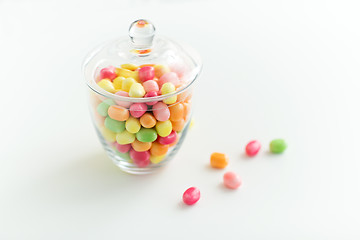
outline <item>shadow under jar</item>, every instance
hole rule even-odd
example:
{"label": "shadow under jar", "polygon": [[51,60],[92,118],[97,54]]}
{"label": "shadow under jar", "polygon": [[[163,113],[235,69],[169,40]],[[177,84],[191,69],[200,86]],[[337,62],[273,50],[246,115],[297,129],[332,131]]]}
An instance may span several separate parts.
{"label": "shadow under jar", "polygon": [[132,23],[129,30],[129,36],[106,43],[89,54],[84,63],[83,70],[86,82],[89,88],[90,112],[96,131],[101,142],[108,155],[116,165],[126,172],[134,174],[147,174],[162,166],[174,157],[184,140],[190,124],[192,112],[192,94],[193,84],[201,71],[201,60],[195,52],[168,39],[155,36],[155,27],[149,21],[141,19]]}

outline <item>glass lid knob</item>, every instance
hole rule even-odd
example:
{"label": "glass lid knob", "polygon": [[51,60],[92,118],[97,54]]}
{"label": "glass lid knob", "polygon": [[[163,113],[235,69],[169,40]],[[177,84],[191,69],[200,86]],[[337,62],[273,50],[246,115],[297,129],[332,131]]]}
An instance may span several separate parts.
{"label": "glass lid knob", "polygon": [[147,20],[143,19],[141,19],[133,22],[130,26],[129,30],[129,34],[131,41],[133,45],[133,52],[143,55],[150,54],[151,50],[153,39],[155,35],[155,28],[153,24]]}

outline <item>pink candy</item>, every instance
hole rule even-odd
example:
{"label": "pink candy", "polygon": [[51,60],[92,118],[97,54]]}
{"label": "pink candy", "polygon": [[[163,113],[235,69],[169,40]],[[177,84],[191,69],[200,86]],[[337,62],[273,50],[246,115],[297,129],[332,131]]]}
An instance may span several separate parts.
{"label": "pink candy", "polygon": [[188,205],[192,205],[196,203],[200,198],[200,190],[198,188],[194,187],[191,187],[185,191],[183,195],[183,202]]}
{"label": "pink candy", "polygon": [[116,78],[117,76],[116,71],[115,73],[116,68],[112,66],[109,66],[109,67],[101,69],[100,74],[100,79],[104,79],[106,78],[112,80]]}
{"label": "pink candy", "polygon": [[241,186],[242,182],[240,178],[236,173],[232,172],[226,172],[223,177],[224,185],[228,188],[232,189],[236,189]]}
{"label": "pink candy", "polygon": [[[146,98],[150,97],[154,97],[158,96],[158,93],[155,91],[151,91],[147,93],[146,93],[144,97]],[[156,104],[157,102],[158,101],[154,101],[152,102],[146,102],[147,105],[151,106]],[[147,82],[149,82],[148,80]]]}
{"label": "pink candy", "polygon": [[164,83],[170,82],[174,84],[176,86],[178,86],[180,82],[180,81],[177,74],[173,72],[169,72],[167,73],[166,73],[159,79],[158,84],[160,88],[161,88]]}
{"label": "pink candy", "polygon": [[155,76],[155,71],[154,67],[149,66],[145,66],[145,67],[140,68],[138,71],[140,81],[144,82],[149,80],[153,80]]}
{"label": "pink candy", "polygon": [[247,155],[251,157],[256,155],[259,151],[261,147],[261,145],[259,141],[255,140],[250,142],[246,145],[246,146],[245,150]]}
{"label": "pink candy", "polygon": [[165,103],[161,102],[157,102],[153,107],[153,113],[155,117],[158,121],[165,121],[169,119],[170,117],[170,111],[168,107]]}
{"label": "pink candy", "polygon": [[[115,100],[115,101],[118,105],[123,107],[126,108],[130,107],[131,103],[132,102],[122,101]],[[123,91],[119,91],[115,93],[115,95],[127,97],[129,97],[129,96],[128,92]]]}
{"label": "pink candy", "polygon": [[115,146],[118,151],[122,153],[126,153],[130,150],[131,146],[131,144],[126,144],[122,145],[122,144],[115,143]]}
{"label": "pink candy", "polygon": [[158,83],[154,80],[149,80],[145,82],[143,82],[143,86],[145,90],[147,93],[150,92],[154,91],[157,92],[159,91],[159,88]]}
{"label": "pink candy", "polygon": [[131,149],[130,152],[130,156],[136,166],[137,165],[139,167],[145,167],[149,165],[150,163],[150,151],[138,152],[133,149]]}
{"label": "pink candy", "polygon": [[140,118],[147,110],[147,105],[144,103],[135,103],[130,106],[130,113],[133,117],[137,118]]}
{"label": "pink candy", "polygon": [[165,145],[171,144],[175,142],[177,138],[177,134],[176,131],[172,131],[168,136],[164,137],[158,136],[158,138],[157,139],[160,144]]}

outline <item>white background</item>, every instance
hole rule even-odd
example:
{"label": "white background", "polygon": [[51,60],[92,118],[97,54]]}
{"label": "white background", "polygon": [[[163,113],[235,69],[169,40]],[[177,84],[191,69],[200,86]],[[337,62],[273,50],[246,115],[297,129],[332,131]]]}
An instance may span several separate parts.
{"label": "white background", "polygon": [[[360,189],[360,156],[359,152],[360,116],[359,112],[360,94],[360,37],[359,28],[360,18],[358,1],[325,1],[316,0],[294,1],[207,1],[203,0],[115,1],[40,1],[0,0],[0,77],[1,81],[0,168],[0,239],[224,239],[359,239]],[[154,22],[158,33],[187,43],[197,49],[203,59],[204,67],[196,87],[195,125],[177,156],[159,173],[146,176],[134,176],[123,173],[106,157],[92,127],[87,109],[86,86],[81,75],[81,63],[87,53],[102,42],[127,34],[128,25],[137,18],[147,18]],[[226,152],[230,157],[230,165],[225,169],[237,172],[243,178],[243,186],[237,191],[226,190],[221,184],[224,171],[209,168],[209,155],[215,151]],[[200,187],[202,197],[196,205],[189,207],[181,203],[182,192],[190,186]],[[272,155],[267,151],[270,140],[280,137],[286,139],[289,147],[283,155]],[[253,159],[246,158],[243,150],[246,143],[255,138],[262,142],[262,151]]]}

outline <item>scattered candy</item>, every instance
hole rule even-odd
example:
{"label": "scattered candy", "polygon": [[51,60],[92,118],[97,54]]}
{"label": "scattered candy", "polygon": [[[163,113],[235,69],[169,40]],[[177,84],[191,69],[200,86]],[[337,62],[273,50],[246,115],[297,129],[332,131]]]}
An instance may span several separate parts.
{"label": "scattered candy", "polygon": [[246,146],[245,150],[247,155],[251,157],[256,155],[259,151],[261,147],[261,145],[259,141],[255,140],[251,141],[246,145]]}
{"label": "scattered candy", "polygon": [[211,154],[210,161],[212,167],[217,168],[221,168],[221,169],[225,168],[228,164],[228,157],[227,155],[222,153],[215,152]]}
{"label": "scattered candy", "polygon": [[200,190],[198,188],[194,187],[191,187],[185,191],[183,195],[183,202],[188,205],[192,205],[196,203],[200,198]]}
{"label": "scattered candy", "polygon": [[280,154],[278,153],[283,153],[287,147],[287,145],[285,141],[286,140],[280,139],[275,139],[270,142],[270,151],[273,153]]}
{"label": "scattered candy", "polygon": [[242,182],[240,178],[236,173],[232,172],[226,172],[223,177],[224,185],[228,188],[232,189],[236,189],[241,186]]}

